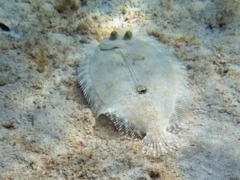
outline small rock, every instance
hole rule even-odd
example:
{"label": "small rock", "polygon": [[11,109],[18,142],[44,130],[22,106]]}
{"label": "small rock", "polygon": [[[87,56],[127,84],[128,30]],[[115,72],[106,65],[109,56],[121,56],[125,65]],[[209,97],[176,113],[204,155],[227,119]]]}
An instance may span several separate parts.
{"label": "small rock", "polygon": [[11,119],[7,121],[2,123],[1,125],[2,127],[10,130],[17,129],[19,125],[19,124],[16,119],[12,118],[14,119]]}
{"label": "small rock", "polygon": [[4,23],[0,22],[0,29],[1,27],[2,31],[9,32],[10,30],[10,28],[6,25]]}

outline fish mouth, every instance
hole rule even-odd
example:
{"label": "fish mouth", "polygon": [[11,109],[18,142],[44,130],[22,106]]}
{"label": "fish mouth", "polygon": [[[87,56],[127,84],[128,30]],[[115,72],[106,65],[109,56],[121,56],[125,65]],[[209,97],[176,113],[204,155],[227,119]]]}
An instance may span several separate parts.
{"label": "fish mouth", "polygon": [[100,47],[100,50],[103,51],[108,51],[120,48],[121,47],[116,46],[112,46],[114,47],[104,48]]}

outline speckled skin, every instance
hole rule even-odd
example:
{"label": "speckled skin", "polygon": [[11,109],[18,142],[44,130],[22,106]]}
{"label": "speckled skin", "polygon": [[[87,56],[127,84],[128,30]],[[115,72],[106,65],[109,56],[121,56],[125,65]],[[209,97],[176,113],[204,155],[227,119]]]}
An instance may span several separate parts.
{"label": "speckled skin", "polygon": [[[170,132],[167,131],[167,128],[170,124],[170,120],[174,120],[177,116],[179,105],[179,101],[183,100],[186,95],[186,74],[183,67],[173,56],[169,55],[164,47],[150,38],[132,38],[128,40],[124,40],[123,35],[119,35],[117,40],[105,39],[88,55],[87,63],[79,67],[79,73],[80,83],[85,95],[97,116],[101,114],[106,114],[112,119],[118,130],[134,136],[142,136],[146,135],[143,140],[143,144],[149,147],[147,152],[152,151],[154,155],[158,155],[168,151],[174,147],[174,140]],[[139,87],[145,90],[140,92]]]}

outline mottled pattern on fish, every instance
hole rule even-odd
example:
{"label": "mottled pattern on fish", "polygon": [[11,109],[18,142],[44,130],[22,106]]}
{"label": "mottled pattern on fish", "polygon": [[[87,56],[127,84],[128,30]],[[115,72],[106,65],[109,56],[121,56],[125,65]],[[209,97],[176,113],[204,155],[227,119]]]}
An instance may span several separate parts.
{"label": "mottled pattern on fish", "polygon": [[98,45],[89,46],[87,51],[85,60],[80,62],[79,73],[79,79],[82,90],[92,110],[97,117],[103,113],[110,118],[118,130],[133,137],[143,138],[144,151],[157,156],[167,152],[175,147],[176,143],[174,134],[169,130],[179,118],[181,109],[181,105],[185,100],[188,95],[187,90],[187,77],[185,69],[177,59],[167,51],[163,45],[149,37],[139,36],[135,36],[129,31],[124,34],[119,34],[113,31],[110,36],[104,39]]}

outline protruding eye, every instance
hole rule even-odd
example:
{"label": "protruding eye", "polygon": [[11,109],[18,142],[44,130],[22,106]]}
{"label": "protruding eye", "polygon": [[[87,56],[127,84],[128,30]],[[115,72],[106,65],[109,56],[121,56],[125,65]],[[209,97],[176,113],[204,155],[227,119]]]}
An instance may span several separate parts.
{"label": "protruding eye", "polygon": [[132,37],[132,32],[131,31],[127,31],[124,36],[123,39],[126,40],[130,40]]}
{"label": "protruding eye", "polygon": [[110,38],[108,39],[112,40],[116,40],[118,37],[118,32],[116,31],[112,31],[110,35]]}

